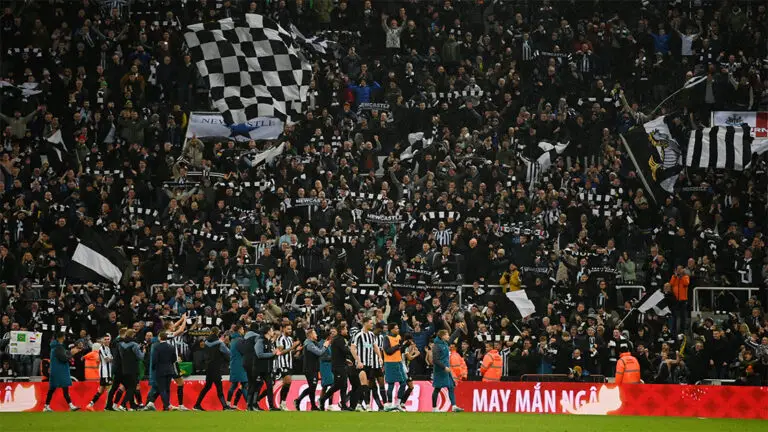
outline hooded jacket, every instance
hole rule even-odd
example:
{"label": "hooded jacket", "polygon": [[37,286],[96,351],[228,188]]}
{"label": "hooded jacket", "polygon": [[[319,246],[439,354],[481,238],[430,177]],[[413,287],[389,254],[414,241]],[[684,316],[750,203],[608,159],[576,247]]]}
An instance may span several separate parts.
{"label": "hooded jacket", "polygon": [[49,384],[51,388],[63,388],[71,386],[72,384],[70,373],[69,362],[71,358],[71,354],[58,340],[54,339],[50,345],[51,354],[50,361],[50,371]]}
{"label": "hooded jacket", "polygon": [[245,335],[242,340],[239,341],[236,347],[242,359],[241,363],[246,373],[250,371],[253,368],[255,359],[255,339],[258,334],[252,331],[248,331]]}
{"label": "hooded jacket", "polygon": [[257,334],[255,335],[254,351],[255,356],[254,363],[254,373],[261,374],[270,373],[273,368],[273,363],[272,359],[276,356],[273,352],[274,346],[272,342],[264,338],[263,335]]}
{"label": "hooded jacket", "polygon": [[245,340],[239,333],[235,333],[230,336],[230,355],[229,368],[230,382],[247,382],[247,376],[246,371],[243,366],[243,356],[239,346]]}
{"label": "hooded jacket", "polygon": [[206,360],[206,369],[207,375],[216,375],[221,376],[223,367],[230,359],[230,351],[224,343],[219,339],[217,335],[210,335],[205,342]]}
{"label": "hooded jacket", "polygon": [[143,360],[144,354],[140,349],[138,343],[131,339],[124,339],[119,344],[119,348],[121,356],[121,365],[123,374],[128,375],[138,375],[139,371],[139,362]]}
{"label": "hooded jacket", "polygon": [[306,338],[304,342],[304,372],[307,377],[316,375],[319,371],[321,357],[329,350],[324,346],[322,341],[313,341],[308,338]]}

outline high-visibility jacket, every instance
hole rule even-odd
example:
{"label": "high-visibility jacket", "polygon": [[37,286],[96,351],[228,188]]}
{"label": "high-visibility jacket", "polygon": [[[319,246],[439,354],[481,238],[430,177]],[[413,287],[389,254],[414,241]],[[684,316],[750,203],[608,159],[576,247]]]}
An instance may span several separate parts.
{"label": "high-visibility jacket", "polygon": [[670,283],[672,290],[672,292],[678,301],[688,301],[688,292],[690,281],[690,277],[684,274],[681,278],[675,275],[670,279]]}
{"label": "high-visibility jacket", "polygon": [[500,381],[502,376],[503,361],[497,350],[494,349],[488,352],[484,357],[480,370],[482,377],[482,381]]}
{"label": "high-visibility jacket", "polygon": [[[388,363],[392,362],[396,362],[398,363],[402,361],[402,353],[398,348],[394,353],[390,354],[384,353],[384,362]],[[394,347],[400,344],[401,337],[399,336],[387,336],[389,343],[390,347]]]}
{"label": "high-visibility jacket", "polygon": [[465,362],[462,356],[456,351],[451,351],[449,359],[450,367],[454,380],[458,381],[465,380],[468,375],[468,370]]}
{"label": "high-visibility jacket", "polygon": [[638,360],[628,352],[621,353],[616,365],[615,384],[637,384],[641,383],[641,372]]}
{"label": "high-visibility jacket", "polygon": [[92,351],[84,356],[85,366],[85,380],[99,380],[100,376],[99,372],[100,360],[99,351]]}

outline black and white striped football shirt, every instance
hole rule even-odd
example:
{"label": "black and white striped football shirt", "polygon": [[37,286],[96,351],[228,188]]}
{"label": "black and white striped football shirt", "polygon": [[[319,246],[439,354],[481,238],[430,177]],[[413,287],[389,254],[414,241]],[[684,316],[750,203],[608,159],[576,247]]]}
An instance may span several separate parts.
{"label": "black and white striped football shirt", "polygon": [[380,360],[375,351],[375,347],[378,347],[378,338],[372,331],[361,331],[353,337],[352,343],[355,347],[359,359],[363,366],[372,368],[379,367]]}
{"label": "black and white striped football shirt", "polygon": [[112,378],[112,361],[113,357],[110,348],[106,346],[102,346],[99,350],[100,365],[99,368],[100,378],[105,379]]}
{"label": "black and white striped football shirt", "polygon": [[175,337],[172,336],[174,332],[169,332],[168,344],[172,346],[176,352],[179,361],[183,361],[187,358],[189,351],[189,347],[184,339],[186,332],[183,333]]}
{"label": "black and white striped football shirt", "polygon": [[381,356],[375,356],[376,358],[376,368],[380,368],[383,367],[383,361],[381,357],[382,355],[383,357],[383,351],[385,344],[385,342],[384,342],[387,337],[386,333],[382,332],[377,337],[377,344],[380,350]]}
{"label": "black and white striped football shirt", "polygon": [[[293,368],[293,354],[290,352],[286,352],[288,353],[275,357],[274,364],[274,368],[277,370],[291,371]],[[292,337],[283,335],[277,338],[276,347],[282,351],[286,351],[290,350],[293,344],[293,340]]]}
{"label": "black and white striped football shirt", "polygon": [[453,235],[453,233],[451,229],[448,228],[444,230],[433,229],[433,233],[435,238],[436,243],[441,246],[450,246]]}

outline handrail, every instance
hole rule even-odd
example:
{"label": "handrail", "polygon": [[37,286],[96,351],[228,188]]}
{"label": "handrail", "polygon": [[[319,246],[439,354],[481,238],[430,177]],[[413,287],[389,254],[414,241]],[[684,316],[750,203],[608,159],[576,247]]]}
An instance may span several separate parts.
{"label": "handrail", "polygon": [[646,290],[645,286],[639,285],[617,285],[616,288],[617,290],[632,289],[637,289],[641,290],[637,298],[638,299],[642,298]]}
{"label": "handrail", "polygon": [[748,293],[748,297],[751,297],[753,292],[759,293],[760,288],[756,287],[697,287],[693,289],[693,313],[699,313],[700,311],[698,296],[697,294],[702,291],[745,291]]}

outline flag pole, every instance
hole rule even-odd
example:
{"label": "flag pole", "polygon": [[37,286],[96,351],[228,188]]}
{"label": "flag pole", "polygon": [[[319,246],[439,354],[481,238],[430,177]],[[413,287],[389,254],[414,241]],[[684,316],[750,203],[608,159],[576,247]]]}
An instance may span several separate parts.
{"label": "flag pole", "polygon": [[686,89],[685,85],[678,90],[676,91],[666,98],[654,108],[648,116],[649,117],[653,117],[654,113],[660,109],[666,102],[681,92]]}
{"label": "flag pole", "polygon": [[523,333],[520,329],[515,323],[510,320],[510,322],[515,328],[522,337],[522,333]]}
{"label": "flag pole", "polygon": [[633,307],[630,310],[627,314],[619,323],[616,327],[620,327],[627,318],[631,315],[632,311],[637,310],[637,309]]}
{"label": "flag pole", "polygon": [[682,87],[670,95],[666,98],[658,105],[654,109],[648,116],[653,118],[653,114],[658,110],[669,100],[684,90],[692,88],[700,84],[706,80],[707,76],[705,74],[700,76],[695,76],[686,81]]}

